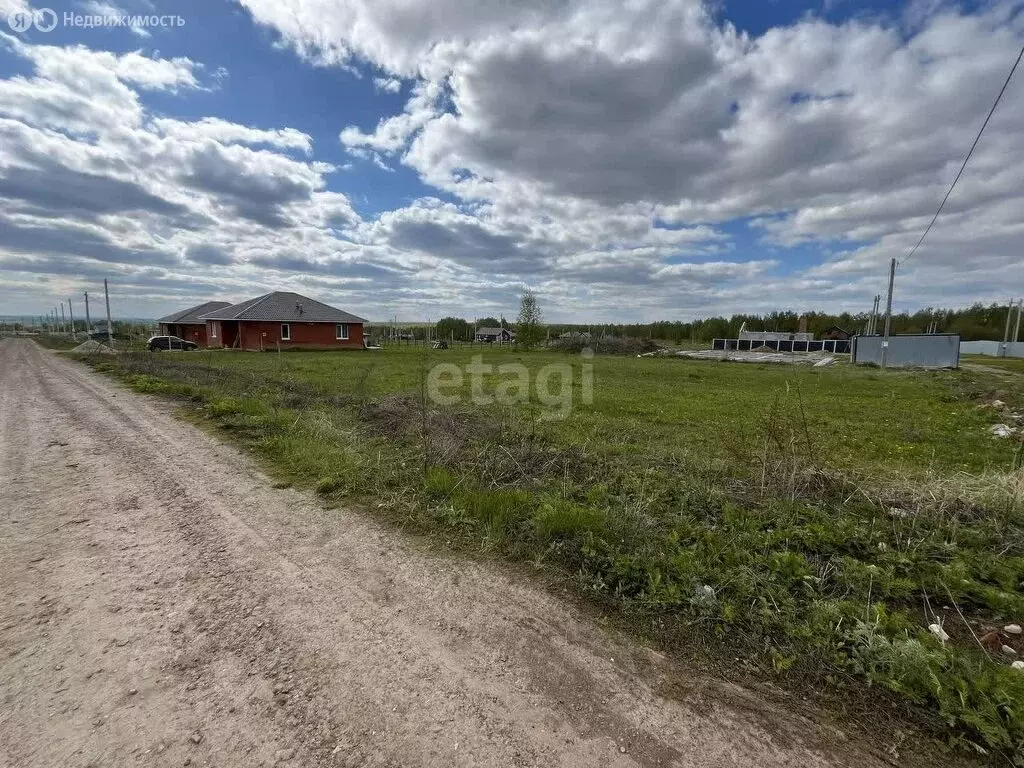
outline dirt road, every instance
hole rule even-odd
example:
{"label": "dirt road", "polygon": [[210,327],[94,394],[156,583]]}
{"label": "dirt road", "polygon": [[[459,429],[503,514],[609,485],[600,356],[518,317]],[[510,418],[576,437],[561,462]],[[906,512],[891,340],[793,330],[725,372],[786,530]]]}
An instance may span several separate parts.
{"label": "dirt road", "polygon": [[[135,394],[28,341],[1,340],[0,350],[0,766],[260,766],[788,766],[871,765],[872,760],[846,744],[837,758],[835,733],[827,737],[809,721],[774,711],[745,691],[692,681],[680,684],[678,673],[656,655],[617,641],[561,601],[496,569],[446,558],[353,512],[323,510],[312,496],[276,488],[235,450],[172,417],[166,405]],[[678,698],[663,698],[670,677]]]}

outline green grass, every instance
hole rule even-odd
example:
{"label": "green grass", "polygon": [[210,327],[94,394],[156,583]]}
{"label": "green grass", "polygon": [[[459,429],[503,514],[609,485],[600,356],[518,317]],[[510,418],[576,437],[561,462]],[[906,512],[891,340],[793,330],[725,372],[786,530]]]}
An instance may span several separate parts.
{"label": "green grass", "polygon": [[74,341],[70,336],[45,334],[31,337],[35,342],[46,348],[61,351],[70,350],[77,346],[85,340],[84,333],[78,341]]}
{"label": "green grass", "polygon": [[[838,465],[900,473],[933,469],[977,471],[1008,466],[1009,446],[991,440],[984,429],[992,420],[972,406],[966,396],[997,395],[1007,385],[970,372],[881,372],[875,369],[846,366],[819,369],[718,363],[678,359],[597,357],[593,376],[601,385],[592,407],[578,407],[556,430],[561,439],[602,445],[614,453],[672,460],[695,458],[731,461],[730,442],[747,438],[760,417],[773,410],[784,416],[794,414],[802,397],[809,431],[815,435],[813,450]],[[295,353],[251,355],[204,351],[183,362],[285,386],[297,382],[321,394],[368,398],[419,390],[422,361],[467,364],[480,348],[425,353],[422,349],[396,348],[364,353]],[[488,352],[484,360],[495,365],[523,361],[535,370],[551,362],[572,362],[579,378],[580,357],[557,353],[501,351]],[[461,394],[471,394],[468,381]],[[491,376],[491,387],[501,377]]]}
{"label": "green grass", "polygon": [[972,363],[1006,370],[1012,372],[1024,374],[1024,358],[993,357],[982,355],[969,355],[964,358],[963,362]]}
{"label": "green grass", "polygon": [[[580,404],[583,358],[548,352],[487,351],[483,360],[495,364],[521,362],[535,372],[552,362],[572,365],[576,404],[565,420],[552,421],[536,390],[526,403],[509,407],[472,405],[468,381],[454,406],[423,406],[425,370],[439,361],[466,365],[479,350],[426,351],[400,348],[376,352],[255,354],[129,355],[92,362],[141,390],[187,399],[213,424],[263,458],[280,483],[313,489],[331,503],[356,502],[375,514],[463,549],[485,551],[536,567],[613,610],[632,626],[679,654],[729,660],[722,672],[769,678],[838,707],[852,696],[890,713],[909,706],[915,722],[929,723],[957,746],[1024,763],[1024,674],[1009,667],[1005,656],[983,652],[974,638],[1010,622],[1024,623],[1024,475],[1013,469],[1020,443],[991,438],[987,428],[1002,416],[979,406],[997,399],[1024,409],[1024,391],[1006,376],[967,371],[899,372],[846,366],[817,369],[656,358],[596,357],[593,404]],[[926,628],[940,622],[952,639],[943,645]],[[503,380],[494,374],[483,389],[491,393]]]}

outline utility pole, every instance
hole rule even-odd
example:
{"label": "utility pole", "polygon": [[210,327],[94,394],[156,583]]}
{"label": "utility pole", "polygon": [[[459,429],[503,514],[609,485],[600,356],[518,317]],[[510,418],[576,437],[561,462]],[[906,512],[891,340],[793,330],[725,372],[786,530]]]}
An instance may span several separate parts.
{"label": "utility pole", "polygon": [[86,321],[86,335],[88,340],[91,333],[91,323],[89,307],[89,295],[87,291],[84,294],[85,303]]}
{"label": "utility pole", "polygon": [[1006,356],[1007,347],[1009,339],[1011,323],[1013,316],[1013,298],[1009,302],[1009,306],[1006,323],[1003,343],[1001,348],[1002,354],[998,356]]}
{"label": "utility pole", "polygon": [[1018,343],[1022,318],[1022,313],[1024,313],[1024,296],[1019,300],[1017,316],[1015,328],[1011,342],[1015,344]]}
{"label": "utility pole", "polygon": [[884,326],[884,336],[882,346],[882,361],[881,365],[883,369],[887,367],[889,343],[891,328],[891,319],[892,303],[896,265],[895,257],[891,259],[887,298],[887,302]]}
{"label": "utility pole", "polygon": [[107,327],[108,344],[111,349],[113,349],[113,339],[110,309],[108,285],[107,279],[104,279],[104,289],[106,309]]}
{"label": "utility pole", "polygon": [[72,337],[73,341],[77,342],[77,333],[75,327],[75,323],[74,319],[72,303],[69,298],[68,305],[71,325],[71,329]]}

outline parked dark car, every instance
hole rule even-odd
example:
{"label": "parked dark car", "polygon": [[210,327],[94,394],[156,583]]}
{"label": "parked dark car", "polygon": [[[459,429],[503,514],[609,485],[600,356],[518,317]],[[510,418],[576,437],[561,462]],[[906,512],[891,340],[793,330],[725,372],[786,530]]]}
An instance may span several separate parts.
{"label": "parked dark car", "polygon": [[150,351],[155,351],[176,350],[191,351],[198,348],[198,344],[194,342],[188,341],[175,336],[155,336],[148,339],[147,346]]}

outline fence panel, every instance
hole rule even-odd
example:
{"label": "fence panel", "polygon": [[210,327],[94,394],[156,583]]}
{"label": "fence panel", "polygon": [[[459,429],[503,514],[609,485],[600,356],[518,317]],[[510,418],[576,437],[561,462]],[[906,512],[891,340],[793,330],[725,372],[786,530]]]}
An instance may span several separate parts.
{"label": "fence panel", "polygon": [[[919,367],[952,368],[958,367],[960,350],[960,334],[908,334],[890,336],[888,353],[886,359],[886,367]],[[857,336],[853,341],[853,363],[882,365],[882,361],[884,340],[882,336]]]}

